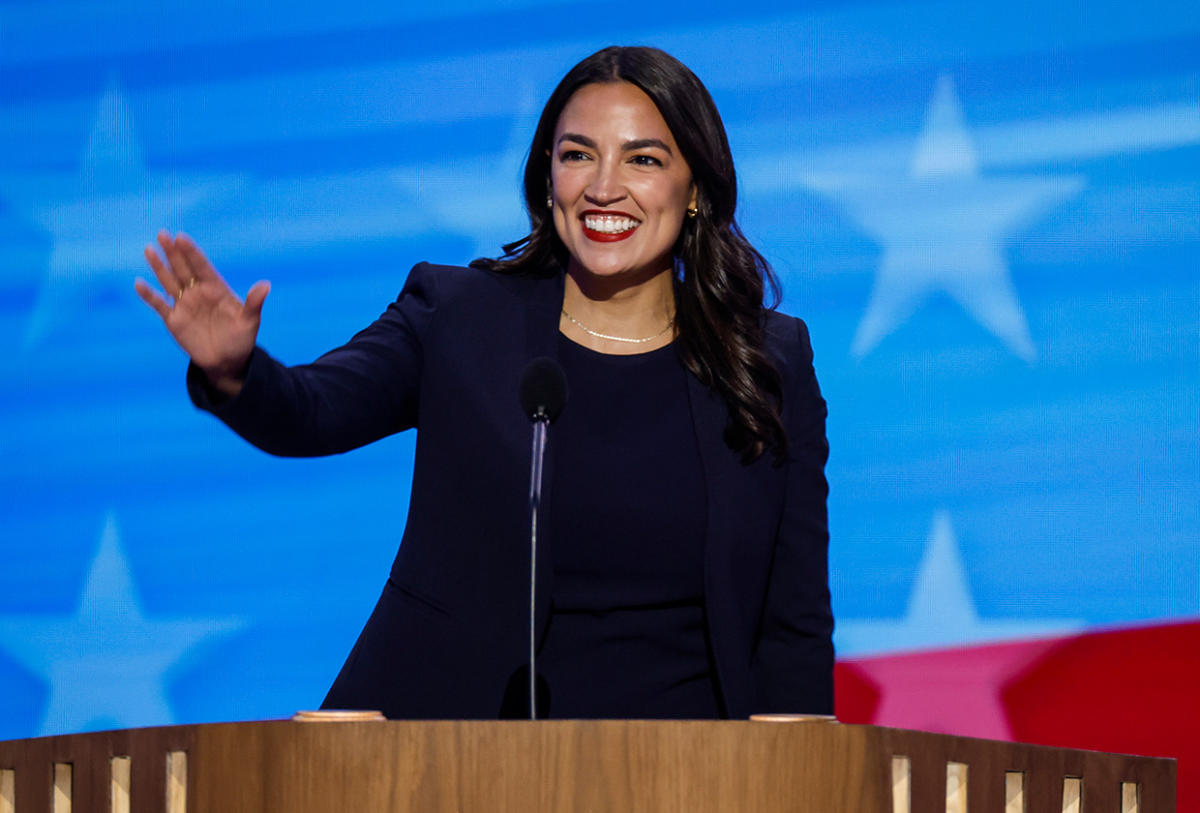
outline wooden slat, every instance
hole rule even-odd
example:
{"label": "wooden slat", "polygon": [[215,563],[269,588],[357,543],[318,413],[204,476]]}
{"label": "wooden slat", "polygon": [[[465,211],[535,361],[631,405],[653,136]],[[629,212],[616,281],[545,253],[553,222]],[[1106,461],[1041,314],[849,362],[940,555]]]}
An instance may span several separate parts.
{"label": "wooden slat", "polygon": [[12,769],[0,769],[0,813],[15,813],[15,771]]}
{"label": "wooden slat", "polygon": [[53,773],[53,786],[52,809],[53,813],[72,813],[73,787],[73,765],[69,763],[55,763]]}
{"label": "wooden slat", "polygon": [[1081,778],[1068,776],[1063,779],[1062,800],[1062,813],[1081,813],[1082,809],[1082,802],[1083,784]]}
{"label": "wooden slat", "polygon": [[1025,773],[1020,771],[1006,771],[1005,776],[1005,802],[1004,813],[1026,813],[1024,793],[1024,787]]}
{"label": "wooden slat", "polygon": [[911,760],[906,756],[892,756],[892,813],[911,813]]}
{"label": "wooden slat", "polygon": [[968,764],[951,761],[946,763],[946,784],[945,807],[946,813],[967,813],[968,785]]}
{"label": "wooden slat", "polygon": [[1128,782],[1121,782],[1121,813],[1140,813],[1140,789],[1138,783]]}
{"label": "wooden slat", "polygon": [[111,779],[110,800],[110,813],[130,813],[130,795],[132,771],[132,759],[127,756],[114,756],[110,761],[110,775]]}
{"label": "wooden slat", "polygon": [[173,751],[167,754],[166,763],[166,780],[165,809],[166,813],[186,813],[187,803],[188,764],[186,751]]}

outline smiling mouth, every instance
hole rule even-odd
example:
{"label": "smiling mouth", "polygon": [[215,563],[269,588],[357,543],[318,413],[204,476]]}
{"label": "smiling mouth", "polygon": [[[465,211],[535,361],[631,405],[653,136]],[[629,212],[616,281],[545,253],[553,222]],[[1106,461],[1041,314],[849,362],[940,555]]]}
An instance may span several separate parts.
{"label": "smiling mouth", "polygon": [[585,236],[592,240],[602,242],[610,242],[625,239],[633,234],[641,222],[627,215],[589,212],[582,215],[581,219]]}

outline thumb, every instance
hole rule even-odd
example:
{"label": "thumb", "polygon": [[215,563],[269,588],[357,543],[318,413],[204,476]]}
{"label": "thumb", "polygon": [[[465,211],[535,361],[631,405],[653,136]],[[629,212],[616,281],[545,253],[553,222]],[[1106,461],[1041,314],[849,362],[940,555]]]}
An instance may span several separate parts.
{"label": "thumb", "polygon": [[243,307],[243,313],[248,316],[259,317],[261,313],[265,300],[270,291],[270,283],[267,281],[259,281],[252,286],[248,292]]}

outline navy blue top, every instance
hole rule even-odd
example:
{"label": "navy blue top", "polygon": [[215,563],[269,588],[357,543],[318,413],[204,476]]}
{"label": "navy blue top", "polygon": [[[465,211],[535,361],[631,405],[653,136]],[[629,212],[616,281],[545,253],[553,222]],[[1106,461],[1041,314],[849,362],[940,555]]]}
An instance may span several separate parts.
{"label": "navy blue top", "polygon": [[642,354],[622,356],[597,353],[560,336],[558,356],[567,375],[570,402],[549,433],[557,462],[550,520],[554,577],[550,621],[540,648],[538,671],[549,696],[545,716],[560,718],[630,717],[711,719],[721,716],[704,621],[703,554],[705,502],[701,462],[689,407],[686,372],[672,345]]}

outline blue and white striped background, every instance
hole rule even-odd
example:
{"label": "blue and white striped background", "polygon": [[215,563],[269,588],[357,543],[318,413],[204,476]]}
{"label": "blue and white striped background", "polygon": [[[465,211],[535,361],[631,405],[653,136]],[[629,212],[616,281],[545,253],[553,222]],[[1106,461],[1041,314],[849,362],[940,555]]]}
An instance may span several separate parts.
{"label": "blue and white striped background", "polygon": [[727,122],[742,180],[742,224],[781,274],[786,310],[809,320],[830,413],[832,573],[840,655],[857,655],[1200,615],[1200,22],[1194,0],[1151,2],[662,2],[621,8],[554,0],[452,0],[437,4],[212,2],[44,2],[0,1],[0,720],[0,739],[101,727],[278,716],[319,702],[373,603],[402,532],[413,438],[404,435],[345,456],[318,461],[275,460],[251,449],[186,402],[182,356],[132,290],[143,246],[160,226],[192,233],[239,291],[261,277],[273,280],[260,342],[285,361],[304,361],[346,338],[385,308],[415,261],[464,262],[524,234],[517,177],[538,111],[555,82],[575,61],[610,42],[656,44],[679,56],[710,86]]}

